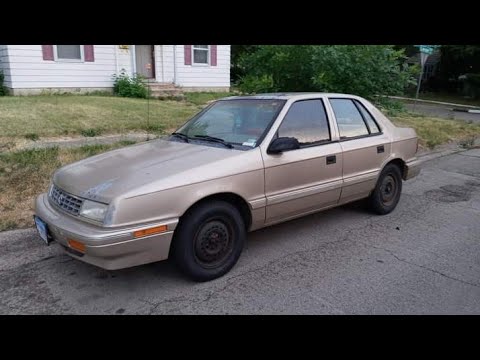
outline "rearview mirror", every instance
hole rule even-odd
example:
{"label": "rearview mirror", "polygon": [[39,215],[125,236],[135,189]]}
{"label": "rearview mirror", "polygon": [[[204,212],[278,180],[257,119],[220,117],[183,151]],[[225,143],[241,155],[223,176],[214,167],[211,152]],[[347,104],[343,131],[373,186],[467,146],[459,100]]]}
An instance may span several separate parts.
{"label": "rearview mirror", "polygon": [[300,145],[297,139],[292,137],[279,137],[272,141],[267,151],[268,154],[279,154],[285,151],[299,149]]}

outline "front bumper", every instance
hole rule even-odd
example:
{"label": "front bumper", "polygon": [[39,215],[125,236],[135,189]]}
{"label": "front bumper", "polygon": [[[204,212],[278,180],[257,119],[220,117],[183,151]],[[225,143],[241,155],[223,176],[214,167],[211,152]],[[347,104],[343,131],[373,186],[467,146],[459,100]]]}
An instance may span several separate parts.
{"label": "front bumper", "polygon": [[[42,194],[37,197],[35,205],[35,214],[48,224],[48,228],[53,240],[60,243],[69,255],[79,260],[110,270],[125,268],[167,259],[174,230],[179,219],[170,219],[161,223],[156,223],[139,226],[131,226],[112,229],[97,226],[79,220],[56,209],[49,203],[47,194]],[[162,233],[135,239],[132,232],[160,225],[167,225],[168,231]],[[84,254],[77,252],[68,245],[68,240],[75,240],[85,245],[85,250]]]}
{"label": "front bumper", "polygon": [[403,175],[404,180],[408,180],[419,175],[419,174],[421,170],[421,162],[423,162],[419,159],[413,159],[415,160],[408,161],[405,166],[404,175],[404,177]]}

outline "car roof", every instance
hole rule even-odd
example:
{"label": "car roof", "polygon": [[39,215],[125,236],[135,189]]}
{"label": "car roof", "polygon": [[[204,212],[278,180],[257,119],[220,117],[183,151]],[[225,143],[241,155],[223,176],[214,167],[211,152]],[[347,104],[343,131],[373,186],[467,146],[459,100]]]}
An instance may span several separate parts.
{"label": "car roof", "polygon": [[267,100],[280,99],[284,100],[295,99],[301,99],[319,96],[340,97],[344,97],[359,98],[358,96],[350,94],[333,93],[311,92],[280,92],[278,93],[264,93],[252,95],[245,95],[225,97],[219,100],[237,100],[256,99]]}

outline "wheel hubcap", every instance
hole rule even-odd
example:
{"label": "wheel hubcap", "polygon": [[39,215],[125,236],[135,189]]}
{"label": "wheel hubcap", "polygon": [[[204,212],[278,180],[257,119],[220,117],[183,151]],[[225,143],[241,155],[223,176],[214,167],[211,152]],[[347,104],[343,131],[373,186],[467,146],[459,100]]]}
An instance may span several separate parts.
{"label": "wheel hubcap", "polygon": [[203,267],[215,267],[219,265],[227,258],[231,251],[233,243],[232,240],[231,233],[228,226],[222,221],[218,220],[214,220],[208,222],[201,227],[196,236],[195,241],[195,253],[196,259]]}
{"label": "wheel hubcap", "polygon": [[381,185],[381,199],[384,205],[391,205],[394,201],[396,196],[397,190],[397,186],[395,178],[391,175],[388,175],[384,177],[384,178]]}

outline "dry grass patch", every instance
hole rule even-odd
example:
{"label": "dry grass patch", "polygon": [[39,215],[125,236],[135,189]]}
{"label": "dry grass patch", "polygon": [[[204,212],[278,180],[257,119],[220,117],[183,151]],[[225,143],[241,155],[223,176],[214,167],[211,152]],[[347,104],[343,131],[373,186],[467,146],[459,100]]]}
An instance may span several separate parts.
{"label": "dry grass patch", "polygon": [[459,120],[448,120],[421,116],[417,116],[410,114],[403,114],[399,116],[391,117],[392,121],[398,126],[411,127],[415,129],[420,140],[420,144],[424,147],[431,149],[439,145],[453,141],[460,142],[464,141],[469,142],[480,136],[480,124],[472,124]]}
{"label": "dry grass patch", "polygon": [[62,166],[103,152],[132,144],[129,140],[112,145],[90,145],[77,148],[68,149],[50,148],[46,149],[28,150],[0,154],[0,231],[33,226],[32,220],[34,201],[37,195],[47,190],[52,176],[55,170]]}

